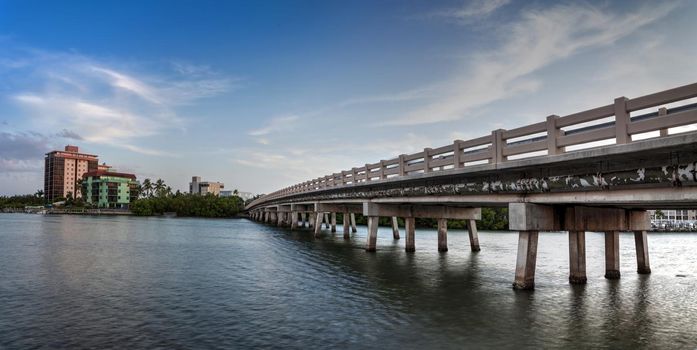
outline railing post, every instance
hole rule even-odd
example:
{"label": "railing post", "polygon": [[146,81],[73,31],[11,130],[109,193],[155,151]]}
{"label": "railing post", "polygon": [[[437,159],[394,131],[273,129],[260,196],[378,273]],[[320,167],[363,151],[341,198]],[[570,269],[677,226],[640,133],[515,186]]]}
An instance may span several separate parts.
{"label": "railing post", "polygon": [[561,132],[559,128],[557,128],[556,122],[559,116],[555,115],[548,116],[546,121],[547,131],[547,137],[548,155],[555,155],[563,152],[564,151],[557,146],[558,137],[560,136]]}
{"label": "railing post", "polygon": [[430,148],[425,148],[423,152],[424,152],[424,157],[423,155],[424,163],[424,173],[428,173],[431,172],[431,166],[430,168],[431,158],[430,152],[432,149]]}
{"label": "railing post", "polygon": [[462,153],[460,147],[461,140],[455,140],[453,144],[453,160],[454,168],[461,168],[464,166],[461,162],[461,155]]}
{"label": "railing post", "polygon": [[405,176],[406,174],[406,167],[405,156],[407,156],[403,154],[399,156],[399,162],[398,166],[399,170],[399,176]]}
{"label": "railing post", "polygon": [[366,182],[371,181],[370,174],[369,164],[365,164],[365,176]]}
{"label": "railing post", "polygon": [[351,178],[352,184],[356,184],[357,182],[357,168],[353,167],[351,171],[352,176]]}
{"label": "railing post", "polygon": [[[658,112],[659,118],[667,115],[667,110],[665,107],[661,107]],[[666,136],[668,136],[668,128],[663,128],[661,129],[660,130],[660,135],[661,137]]]}
{"label": "railing post", "polygon": [[385,162],[384,160],[380,160],[380,166],[379,175],[380,179],[384,179],[386,178],[385,171]]}
{"label": "railing post", "polygon": [[626,104],[628,99],[625,97],[620,97],[615,99],[614,103],[615,117],[615,122],[616,144],[626,144],[631,142],[631,137],[628,132],[628,126],[630,121],[630,117],[627,108]]}
{"label": "railing post", "polygon": [[505,157],[503,155],[503,149],[505,145],[505,141],[503,139],[503,135],[504,129],[498,129],[493,131],[492,132],[492,163],[496,164],[505,161]]}

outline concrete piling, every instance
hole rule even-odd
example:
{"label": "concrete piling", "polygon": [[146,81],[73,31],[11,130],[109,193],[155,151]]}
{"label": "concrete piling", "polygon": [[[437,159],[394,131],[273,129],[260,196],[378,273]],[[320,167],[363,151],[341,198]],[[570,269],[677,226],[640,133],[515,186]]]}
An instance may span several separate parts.
{"label": "concrete piling", "polygon": [[539,231],[520,231],[519,234],[518,250],[516,263],[515,278],[513,285],[513,289],[526,290],[530,290],[534,289],[534,283],[536,259],[538,239]]}
{"label": "concrete piling", "polygon": [[447,252],[448,250],[447,239],[447,219],[440,218],[442,219],[438,219],[438,251],[441,252]]}
{"label": "concrete piling", "polygon": [[350,214],[351,228],[352,232],[355,233],[357,232],[356,223],[355,214],[353,213]]}
{"label": "concrete piling", "polygon": [[404,217],[405,225],[406,239],[405,250],[407,252],[415,252],[415,217]]}
{"label": "concrete piling", "polygon": [[379,217],[369,216],[368,219],[368,237],[366,247],[366,252],[376,252],[376,246],[378,226]]}
{"label": "concrete piling", "polygon": [[398,240],[400,239],[400,235],[398,222],[398,218],[395,216],[393,216],[392,219],[392,225],[393,235],[393,239]]}
{"label": "concrete piling", "polygon": [[343,213],[343,238],[347,240],[350,239],[350,219],[349,214],[350,213],[347,212]]}
{"label": "concrete piling", "polygon": [[331,216],[331,232],[334,233],[336,232],[336,224],[337,220],[336,213],[334,212],[332,212],[330,216]]}
{"label": "concrete piling", "polygon": [[640,274],[650,274],[651,272],[649,260],[648,246],[647,239],[647,231],[634,231],[635,241],[637,260],[637,272]]}
{"label": "concrete piling", "polygon": [[314,229],[314,235],[315,239],[320,237],[322,222],[324,216],[323,213],[315,213],[314,218],[315,218]]}
{"label": "concrete piling", "polygon": [[481,251],[478,238],[478,233],[476,224],[476,220],[472,219],[468,219],[470,220],[466,220],[469,236],[470,243],[472,252],[477,252]]}
{"label": "concrete piling", "polygon": [[584,284],[587,282],[586,269],[585,237],[585,231],[575,231],[573,230],[568,232],[569,238],[569,255],[570,269],[569,282],[572,284]]}
{"label": "concrete piling", "polygon": [[606,269],[605,278],[610,279],[620,279],[620,265],[619,242],[619,231],[605,231],[605,261]]}

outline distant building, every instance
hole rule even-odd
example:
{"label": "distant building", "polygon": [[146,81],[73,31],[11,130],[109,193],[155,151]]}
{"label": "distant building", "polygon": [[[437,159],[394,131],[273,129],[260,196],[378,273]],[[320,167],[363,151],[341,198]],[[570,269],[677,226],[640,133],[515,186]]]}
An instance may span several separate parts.
{"label": "distant building", "polygon": [[88,172],[83,175],[82,189],[85,202],[95,205],[100,208],[110,208],[127,209],[132,200],[135,200],[138,196],[139,183],[134,174],[122,173],[112,171],[96,170],[97,171]]}
{"label": "distant building", "polygon": [[70,192],[75,199],[81,197],[81,190],[77,183],[83,176],[87,172],[98,170],[98,159],[97,155],[79,153],[79,148],[76,146],[67,145],[63,151],[53,151],[45,155],[44,188],[44,196],[48,202],[52,202],[59,198],[66,198]]}
{"label": "distant building", "polygon": [[652,220],[686,220],[693,221],[697,220],[697,210],[659,210],[662,214],[660,218],[656,214],[657,210],[649,210],[648,212]]}
{"label": "distant building", "polygon": [[189,191],[192,194],[203,195],[212,194],[218,196],[220,195],[221,191],[224,187],[224,184],[219,182],[202,182],[201,177],[197,176],[193,176],[190,184]]}
{"label": "distant building", "polygon": [[113,167],[109,165],[105,164],[107,163],[101,163],[103,164],[99,164],[97,170],[102,171],[111,171],[111,170]]}
{"label": "distant building", "polygon": [[234,191],[228,190],[222,190],[224,191],[220,191],[220,197],[232,197]]}

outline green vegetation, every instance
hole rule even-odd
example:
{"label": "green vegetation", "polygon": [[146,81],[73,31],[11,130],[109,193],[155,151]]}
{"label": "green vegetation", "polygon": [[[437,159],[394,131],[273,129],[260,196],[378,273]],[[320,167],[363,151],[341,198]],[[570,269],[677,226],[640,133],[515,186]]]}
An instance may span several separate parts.
{"label": "green vegetation", "polygon": [[[482,208],[482,219],[477,221],[477,228],[480,230],[508,230],[508,208]],[[417,227],[426,228],[437,228],[437,219],[420,218],[416,218],[415,223]],[[448,220],[448,228],[457,229],[462,229],[466,228],[466,224],[464,220]],[[382,226],[391,226],[391,218],[381,216],[379,224]],[[356,219],[357,224],[367,224],[367,218],[357,213]],[[404,227],[404,223],[402,218],[398,218],[400,227]],[[342,222],[339,218],[337,222]]]}
{"label": "green vegetation", "polygon": [[39,190],[36,194],[32,195],[0,196],[0,209],[20,209],[26,206],[43,206],[45,201],[43,197],[43,191]]}
{"label": "green vegetation", "polygon": [[137,200],[130,204],[130,209],[135,215],[144,216],[159,215],[169,212],[175,212],[177,216],[194,217],[204,217],[215,218],[236,216],[244,207],[243,200],[239,197],[235,196],[229,197],[220,197],[209,194],[205,196],[186,194],[177,194],[157,197],[143,198]]}
{"label": "green vegetation", "polygon": [[179,191],[172,193],[171,187],[166,185],[162,178],[153,182],[147,177],[140,186],[139,191],[141,198],[130,203],[130,210],[134,215],[143,216],[161,215],[165,213],[176,213],[177,216],[192,217],[204,217],[215,218],[235,216],[244,209],[244,201],[235,194],[231,197],[219,197],[211,194],[204,196],[188,194],[184,194]]}

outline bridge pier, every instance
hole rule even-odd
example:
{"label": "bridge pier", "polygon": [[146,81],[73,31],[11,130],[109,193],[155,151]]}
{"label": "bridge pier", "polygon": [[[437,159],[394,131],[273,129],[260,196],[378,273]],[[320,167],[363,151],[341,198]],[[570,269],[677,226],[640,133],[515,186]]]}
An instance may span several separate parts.
{"label": "bridge pier", "polygon": [[470,220],[466,220],[468,230],[471,249],[472,252],[478,252],[481,250],[479,244],[478,233],[476,225],[476,220],[472,219],[468,219]]}
{"label": "bridge pier", "polygon": [[352,233],[356,233],[357,231],[355,215],[356,214],[352,213],[350,215],[351,227]]}
{"label": "bridge pier", "polygon": [[513,287],[514,289],[527,290],[534,289],[534,283],[536,262],[538,238],[539,231],[520,231],[519,236],[515,276]]}
{"label": "bridge pier", "polygon": [[323,219],[325,226],[325,228],[329,229],[330,228],[330,224],[329,215],[328,213],[324,213],[323,215]]}
{"label": "bridge pier", "polygon": [[620,279],[620,264],[619,241],[619,231],[613,231],[605,231],[605,261],[606,269],[605,278],[610,279]]}
{"label": "bridge pier", "polygon": [[637,257],[637,272],[640,274],[650,274],[651,272],[649,261],[648,245],[647,240],[647,230],[640,230],[638,231],[634,231],[636,251]]}
{"label": "bridge pier", "polygon": [[307,221],[308,213],[306,212],[302,212],[301,215],[301,228],[305,228],[309,226],[308,222]]}
{"label": "bridge pier", "polygon": [[366,252],[376,252],[376,246],[377,236],[379,217],[377,216],[368,216],[368,238],[366,248]]}
{"label": "bridge pier", "polygon": [[448,250],[447,239],[447,219],[441,218],[439,219],[438,220],[438,251],[441,252],[447,252]]}
{"label": "bridge pier", "polygon": [[291,226],[291,230],[293,230],[297,229],[298,225],[298,212],[294,211],[292,211],[290,215],[291,215],[291,223],[290,221]]}
{"label": "bridge pier", "polygon": [[331,218],[331,232],[334,233],[336,232],[336,225],[337,219],[336,212],[332,212],[330,216]]}
{"label": "bridge pier", "polygon": [[643,210],[631,210],[615,208],[604,208],[577,206],[552,206],[527,203],[509,203],[509,229],[520,231],[519,244],[514,289],[534,289],[534,273],[537,238],[526,232],[551,231],[569,231],[569,254],[570,272],[569,279],[570,283],[586,284],[587,279],[586,272],[585,231],[605,232],[605,259],[606,269],[605,278],[614,279],[620,278],[619,231],[634,231],[637,248],[638,270],[646,271],[648,267],[648,254],[645,243],[645,231],[649,229],[650,223],[647,212]]}
{"label": "bridge pier", "polygon": [[400,235],[398,222],[398,218],[395,216],[394,216],[391,218],[393,234],[393,239],[398,240],[400,239]]}
{"label": "bridge pier", "polygon": [[405,252],[415,252],[415,217],[404,217],[405,225],[405,231],[406,237]]}
{"label": "bridge pier", "polygon": [[475,220],[481,218],[481,208],[476,208],[458,207],[452,206],[419,204],[409,205],[363,202],[363,215],[369,217],[392,217],[394,222],[394,218],[399,217],[404,217],[407,238],[406,241],[405,251],[410,252],[415,251],[415,244],[414,240],[415,228],[415,217],[421,217],[438,219],[438,250],[445,253],[448,249],[447,244],[447,219],[452,219]]}
{"label": "bridge pier", "polygon": [[572,231],[574,230],[568,232],[569,240],[569,253],[570,269],[569,282],[572,284],[584,284],[587,282],[586,269],[585,237],[585,231]]}
{"label": "bridge pier", "polygon": [[320,237],[322,222],[324,217],[324,213],[318,212],[314,214],[314,220],[315,218],[314,225],[314,235],[315,239]]}
{"label": "bridge pier", "polygon": [[350,217],[348,212],[344,212],[342,216],[343,216],[343,238],[347,240],[350,239]]}

